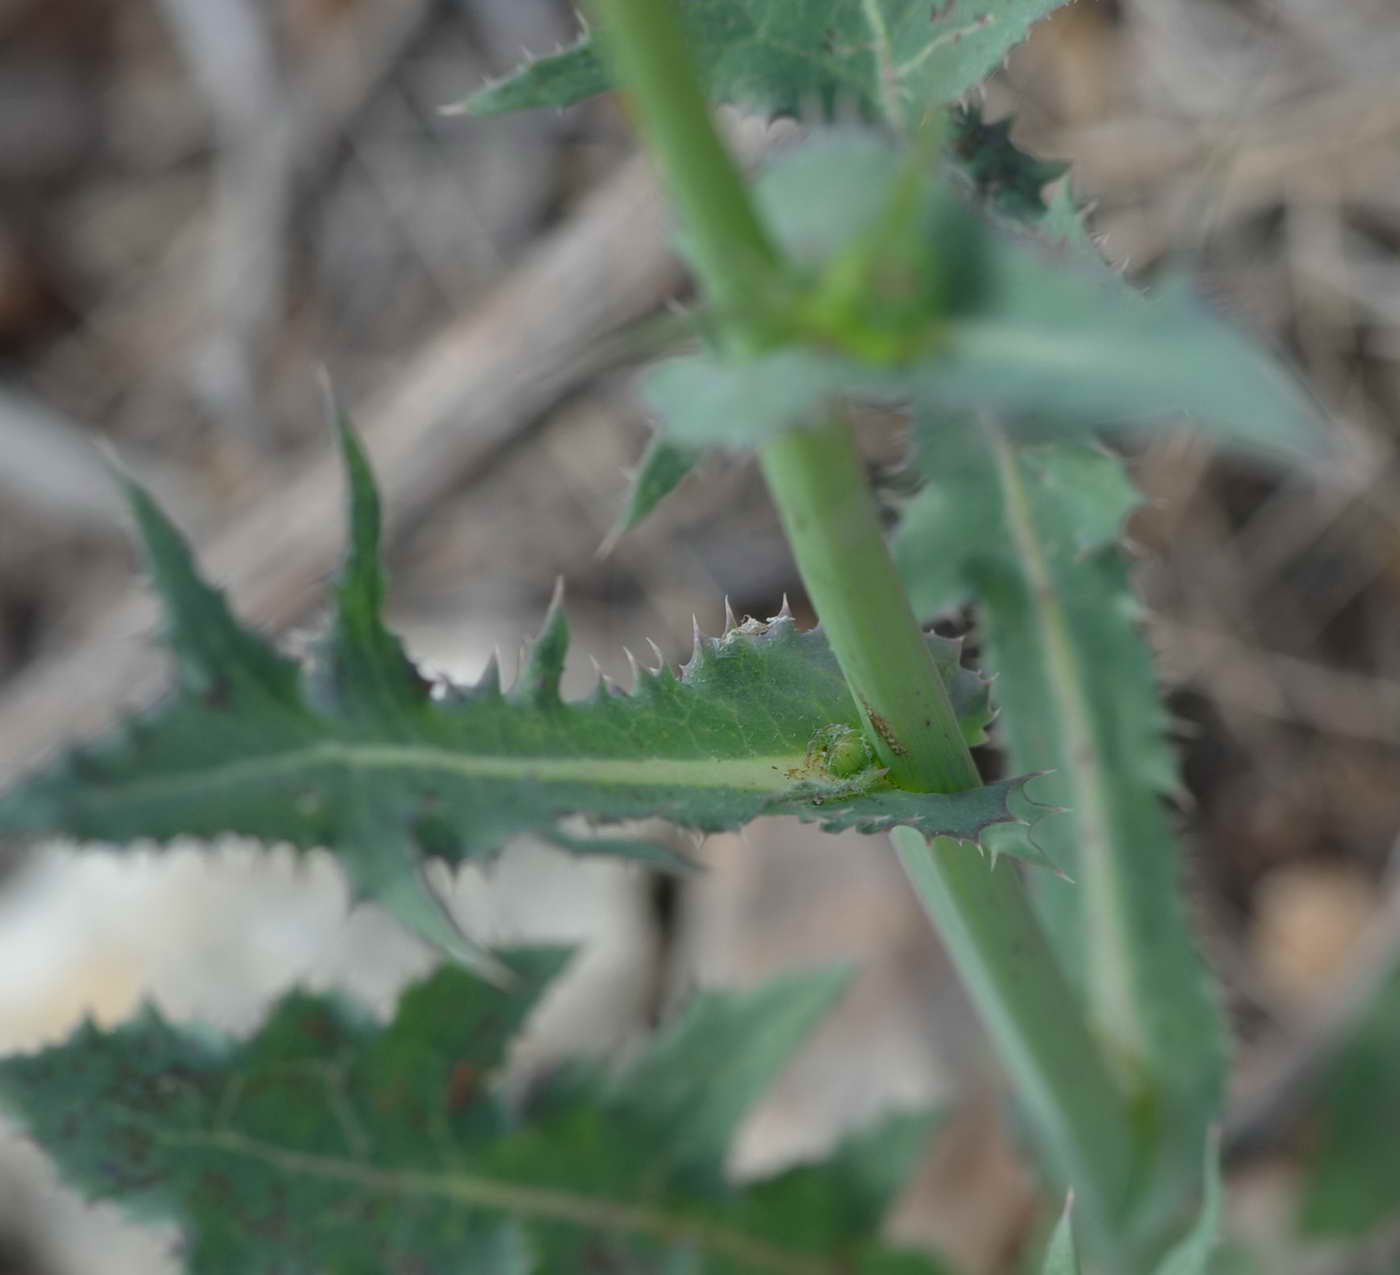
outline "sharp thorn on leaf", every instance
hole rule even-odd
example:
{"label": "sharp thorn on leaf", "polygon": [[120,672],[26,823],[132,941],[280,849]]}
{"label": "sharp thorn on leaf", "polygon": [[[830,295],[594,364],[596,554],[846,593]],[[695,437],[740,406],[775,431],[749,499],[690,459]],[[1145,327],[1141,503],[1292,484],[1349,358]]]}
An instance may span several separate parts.
{"label": "sharp thorn on leaf", "polygon": [[726,634],[738,627],[738,622],[727,595],[724,600],[725,618],[724,616]]}

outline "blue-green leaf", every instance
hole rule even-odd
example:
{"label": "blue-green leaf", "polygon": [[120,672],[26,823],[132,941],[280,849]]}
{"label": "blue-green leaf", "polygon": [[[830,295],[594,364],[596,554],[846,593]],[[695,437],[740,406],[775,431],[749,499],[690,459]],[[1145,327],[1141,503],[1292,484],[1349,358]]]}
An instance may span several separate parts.
{"label": "blue-green leaf", "polygon": [[842,394],[908,404],[939,416],[991,411],[1022,438],[1080,437],[1116,427],[1155,427],[1189,418],[1222,442],[1284,460],[1320,455],[1323,442],[1315,406],[1282,367],[1198,297],[1185,278],[1167,277],[1143,295],[1102,264],[1061,199],[1041,219],[1046,236],[981,217],[948,194],[924,182],[922,212],[908,216],[909,161],[877,135],[846,130],[816,137],[775,162],[758,185],[759,202],[785,250],[809,280],[786,309],[788,330],[774,347],[750,353],[706,352],[665,362],[645,377],[642,394],[669,437],[682,446],[758,446],[811,418]]}
{"label": "blue-green leaf", "polygon": [[1180,861],[1166,800],[1177,788],[1176,766],[1149,652],[1139,631],[1140,608],[1129,585],[1128,564],[1117,543],[1123,521],[1138,500],[1115,457],[1087,444],[1019,445],[991,428],[925,419],[918,428],[918,466],[928,484],[907,508],[895,542],[896,559],[918,613],[927,616],[976,598],[986,661],[995,673],[1001,737],[1011,768],[1052,772],[1036,782],[1037,796],[1066,810],[1041,822],[1035,836],[1075,884],[1039,875],[1030,885],[1066,972],[1081,986],[1090,1016],[1141,1103],[1145,1136],[1160,1171],[1151,1179],[1160,1196],[1140,1203],[1166,1229],[1196,1191],[1207,1130],[1218,1115],[1225,1061],[1219,1009],[1192,942],[1181,897]]}

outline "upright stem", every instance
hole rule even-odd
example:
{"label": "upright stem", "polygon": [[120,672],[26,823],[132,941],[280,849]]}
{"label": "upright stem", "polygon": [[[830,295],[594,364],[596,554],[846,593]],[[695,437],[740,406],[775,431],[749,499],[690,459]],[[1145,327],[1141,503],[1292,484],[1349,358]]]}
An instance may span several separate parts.
{"label": "upright stem", "polygon": [[[1105,1252],[1118,1247],[1114,1231],[1123,1214],[1134,1154],[1126,1107],[1085,1021],[1081,1005],[1052,955],[1011,864],[989,867],[974,848],[942,839],[931,845],[907,829],[895,838],[907,872],[946,941],[1055,1168],[1074,1186],[1081,1219]],[[945,690],[893,565],[850,427],[839,419],[818,426],[791,432],[762,448],[759,459],[808,591],[882,763],[895,783],[914,792],[957,792],[981,782]],[[687,54],[683,30],[670,0],[596,0],[606,25],[607,46],[637,107],[638,123],[665,171],[684,220],[702,281],[724,308],[740,349],[752,336],[746,304],[781,262],[736,168],[715,131]]]}
{"label": "upright stem", "polygon": [[596,0],[606,28],[607,51],[637,105],[634,121],[661,167],[670,193],[681,211],[698,274],[722,310],[742,316],[748,302],[779,261],[779,253],[756,213],[739,171],[713,125],[686,46],[686,34],[670,0]]}
{"label": "upright stem", "polygon": [[850,426],[839,419],[819,427],[793,430],[761,449],[760,462],[803,580],[883,766],[898,786],[916,791],[949,793],[975,787],[981,782],[951,704],[889,554]]}
{"label": "upright stem", "polygon": [[[1013,863],[992,866],[971,846],[944,838],[930,842],[907,828],[894,836],[906,872],[950,951],[1054,1167],[1075,1190],[1080,1225],[1108,1248],[1125,1207],[1134,1163],[1127,1111],[1077,1001],[1036,919]],[[957,792],[981,781],[887,548],[851,429],[842,422],[793,431],[760,451],[762,466],[810,598],[870,730],[868,734],[895,782],[913,791]]]}

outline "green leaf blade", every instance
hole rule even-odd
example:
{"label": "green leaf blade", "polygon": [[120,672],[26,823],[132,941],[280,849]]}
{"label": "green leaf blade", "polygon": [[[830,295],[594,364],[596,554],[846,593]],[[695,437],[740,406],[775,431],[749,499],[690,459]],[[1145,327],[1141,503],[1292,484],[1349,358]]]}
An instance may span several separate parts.
{"label": "green leaf blade", "polygon": [[[830,973],[790,979],[749,993],[704,993],[666,1035],[622,1070],[571,1064],[521,1108],[506,1104],[497,1082],[508,1045],[564,957],[557,951],[501,952],[518,981],[504,993],[449,967],[409,989],[393,1021],[384,1028],[333,998],[297,992],[283,999],[252,1038],[234,1043],[176,1029],[151,1010],[111,1032],[87,1026],[62,1045],[0,1061],[0,1098],[58,1161],[60,1172],[90,1198],[113,1201],[148,1218],[178,1221],[190,1269],[269,1275],[293,1269],[352,1271],[486,1270],[511,1275],[590,1269],[610,1260],[642,1273],[692,1270],[713,1275],[837,1275],[851,1266],[937,1275],[935,1263],[882,1248],[877,1230],[895,1180],[927,1136],[924,1118],[896,1118],[840,1147],[827,1163],[806,1164],[741,1188],[727,1181],[723,1168],[734,1128],[831,1003],[842,981]],[[881,1164],[869,1139],[878,1132],[891,1153]]]}
{"label": "green leaf blade", "polygon": [[319,650],[320,664],[310,680],[309,693],[317,703],[338,716],[379,721],[402,718],[401,735],[412,736],[413,720],[428,703],[429,685],[407,657],[398,639],[385,626],[382,619],[386,593],[385,575],[381,559],[382,513],[378,494],[364,449],[342,410],[332,402],[332,413],[347,480],[349,543],[345,562],[336,591],[335,616],[331,632]]}
{"label": "green leaf blade", "polygon": [[[1059,6],[1064,0],[982,0],[975,8],[923,0],[808,0],[776,7],[750,0],[685,0],[682,11],[689,24],[691,48],[708,96],[715,102],[776,115],[794,115],[814,109],[828,113],[851,107],[871,117],[896,109],[900,120],[957,98],[973,87],[1025,38],[1031,26]],[[614,86],[593,38],[586,37],[564,53],[530,62],[504,81],[487,87],[464,104],[466,112],[491,116],[513,110],[568,106]]]}
{"label": "green leaf blade", "polygon": [[912,503],[896,539],[895,555],[919,614],[932,614],[976,594],[981,602],[986,658],[996,678],[1004,745],[1012,768],[1052,772],[1036,781],[1038,798],[1065,809],[1040,823],[1035,837],[1075,884],[1039,874],[1029,884],[1064,969],[1079,983],[1098,1030],[1121,1061],[1126,1084],[1148,1112],[1143,1134],[1163,1169],[1154,1179],[1163,1196],[1140,1204],[1165,1227],[1199,1181],[1202,1147],[1219,1107],[1225,1061],[1220,1012],[1193,943],[1180,897],[1180,862],[1165,802],[1177,779],[1149,654],[1137,629],[1139,611],[1116,538],[1135,497],[1115,457],[1079,444],[1016,445],[1001,435],[949,422],[920,429],[920,464],[929,484]]}
{"label": "green leaf blade", "polygon": [[458,108],[463,112],[482,117],[492,117],[529,109],[566,108],[612,88],[611,78],[592,40],[584,35],[577,44],[556,54],[533,59],[510,75],[480,90]]}
{"label": "green leaf blade", "polygon": [[640,393],[674,447],[756,448],[819,417],[834,398],[870,399],[939,414],[992,413],[1020,438],[1081,438],[1114,429],[1155,429],[1188,418],[1211,438],[1284,464],[1314,461],[1326,452],[1319,411],[1291,374],[1199,298],[1185,277],[1168,277],[1143,294],[1103,263],[1064,193],[1045,206],[1038,190],[1049,170],[1013,149],[997,126],[977,126],[996,140],[961,161],[964,178],[989,201],[1011,198],[1012,215],[987,217],[917,176],[906,157],[877,133],[846,128],[816,134],[780,157],[762,176],[755,191],[766,220],[801,276],[777,344],[755,351],[712,350],[671,359],[645,372]]}
{"label": "green leaf blade", "polygon": [[607,552],[625,535],[641,523],[693,470],[699,458],[695,452],[676,445],[659,432],[651,438],[629,483],[623,509],[605,541],[601,552]]}
{"label": "green leaf blade", "polygon": [[298,680],[297,666],[235,620],[223,596],[200,577],[182,537],[144,489],[131,479],[123,479],[124,493],[146,549],[151,572],[158,591],[172,602],[167,612],[169,641],[177,660],[177,675],[187,694],[198,697],[213,708],[255,702],[287,700]]}
{"label": "green leaf blade", "polygon": [[1106,276],[1045,257],[1037,247],[1007,241],[987,256],[986,296],[977,312],[962,316],[950,326],[945,354],[911,373],[910,395],[941,410],[987,410],[1014,420],[1021,434],[1044,437],[1083,435],[1111,427],[1154,427],[1186,416],[1222,442],[1286,461],[1317,459],[1323,452],[1318,413],[1294,379],[1241,332],[1198,301],[1190,284],[1182,278],[1166,280],[1145,297]]}
{"label": "green leaf blade", "polygon": [[1204,1186],[1200,1209],[1190,1229],[1169,1251],[1156,1270],[1156,1275],[1209,1275],[1214,1254],[1219,1246],[1224,1210],[1224,1187],[1220,1161],[1218,1133],[1213,1133],[1207,1142],[1203,1178]]}
{"label": "green leaf blade", "polygon": [[1400,1213],[1400,1142],[1393,1136],[1400,1114],[1400,968],[1396,966],[1389,975],[1327,1069],[1321,1093],[1319,1138],[1306,1166],[1301,1217],[1303,1232],[1320,1237],[1363,1234]]}
{"label": "green leaf blade", "polygon": [[[640,669],[630,694],[602,682],[588,700],[564,701],[559,692],[569,633],[558,593],[513,687],[504,693],[493,669],[475,686],[431,692],[383,622],[378,499],[360,446],[342,421],[339,429],[350,487],[350,548],[332,623],[307,675],[232,618],[220,596],[200,580],[187,546],[142,492],[132,496],[167,608],[183,676],[176,694],[105,741],[76,750],[0,797],[0,830],[118,842],[239,834],[335,852],[357,896],[376,899],[434,944],[469,953],[421,876],[426,856],[455,863],[488,858],[514,836],[533,832],[573,853],[612,854],[675,868],[675,857],[623,837],[579,838],[559,829],[559,820],[580,814],[600,825],[658,816],[700,831],[731,830],[763,814],[783,813],[872,830],[903,822],[939,827],[973,841],[993,822],[1013,821],[1011,788],[981,790],[924,806],[868,773],[858,786],[827,774],[815,741],[859,725],[856,707],[822,633],[798,631],[790,614],[744,624],[717,638],[699,638],[684,669]],[[958,645],[930,636],[930,649],[970,738],[981,737],[991,712],[986,684],[960,665]]]}

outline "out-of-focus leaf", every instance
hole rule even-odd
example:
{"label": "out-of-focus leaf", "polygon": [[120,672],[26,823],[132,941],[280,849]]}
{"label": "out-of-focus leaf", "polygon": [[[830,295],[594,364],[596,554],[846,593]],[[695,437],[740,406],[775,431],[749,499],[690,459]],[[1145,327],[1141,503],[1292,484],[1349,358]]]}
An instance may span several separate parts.
{"label": "out-of-focus leaf", "polygon": [[[780,159],[758,184],[759,203],[788,255],[812,281],[789,307],[791,330],[777,347],[749,354],[707,352],[663,362],[643,379],[643,394],[671,439],[684,446],[758,446],[810,419],[840,394],[910,403],[935,414],[996,413],[1018,437],[1081,437],[1107,428],[1156,426],[1188,417],[1221,442],[1281,458],[1316,455],[1321,448],[1318,414],[1294,380],[1247,337],[1200,301],[1184,279],[1167,279],[1142,295],[1101,264],[1072,212],[1058,199],[1040,219],[1048,237],[984,219],[933,185],[910,185],[908,161],[876,134],[844,130],[815,138]],[[912,216],[902,203],[913,189],[924,203]],[[861,310],[832,299],[863,298]]]}
{"label": "out-of-focus leaf", "polygon": [[[1036,21],[1055,10],[1064,0],[980,0],[974,5],[945,0],[762,0],[684,0],[681,11],[689,30],[689,46],[710,100],[777,116],[852,108],[868,116],[896,114],[900,120],[918,118],[924,111],[962,96],[1003,60]],[[531,61],[505,79],[478,92],[461,108],[481,116],[532,108],[568,106],[613,87],[610,71],[591,32],[570,49]]]}
{"label": "out-of-focus leaf", "polygon": [[384,1027],[335,1000],[298,991],[280,1001],[256,1035],[237,1043],[174,1027],[152,1010],[111,1031],[86,1025],[65,1043],[0,1061],[0,1099],[83,1194],[180,1227],[187,1270],[262,1275],[332,1270],[341,1275],[416,1275],[427,1272],[531,1275],[618,1269],[643,1275],[837,1275],[851,1270],[938,1275],[934,1261],[885,1248],[877,1237],[882,1214],[927,1139],[924,1117],[893,1118],[840,1146],[827,1158],[738,1187],[724,1173],[735,1128],[839,993],[844,979],[830,972],[788,978],[747,993],[706,993],[649,1048],[621,1071],[575,1064],[560,1071],[518,1110],[502,1101],[496,1075],[513,1036],[562,961],[558,951],[520,950],[499,954],[517,978],[508,994],[445,967],[407,991],[392,1022]]}
{"label": "out-of-focus leaf", "polygon": [[1221,1173],[1218,1136],[1212,1136],[1208,1141],[1204,1172],[1204,1190],[1200,1211],[1190,1230],[1167,1255],[1157,1269],[1156,1275],[1209,1275],[1213,1264],[1212,1260],[1219,1244],[1224,1202],[1224,1189]]}
{"label": "out-of-focus leaf", "polygon": [[658,432],[650,441],[629,484],[623,510],[604,542],[604,552],[641,522],[685,479],[695,466],[698,457],[694,452],[676,445]]}
{"label": "out-of-focus leaf", "polygon": [[1302,1217],[1304,1231],[1321,1236],[1360,1233],[1400,1216],[1400,1058],[1400,970],[1396,968],[1326,1075],[1322,1104],[1322,1125],[1317,1148],[1308,1161]]}
{"label": "out-of-focus leaf", "polygon": [[1041,1275],[1080,1275],[1081,1270],[1076,1247],[1072,1223],[1073,1200],[1071,1195],[1052,1234],[1041,1270]]}

